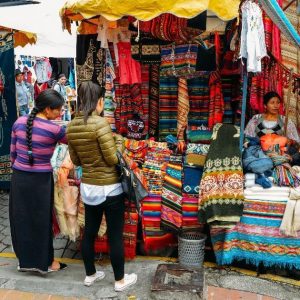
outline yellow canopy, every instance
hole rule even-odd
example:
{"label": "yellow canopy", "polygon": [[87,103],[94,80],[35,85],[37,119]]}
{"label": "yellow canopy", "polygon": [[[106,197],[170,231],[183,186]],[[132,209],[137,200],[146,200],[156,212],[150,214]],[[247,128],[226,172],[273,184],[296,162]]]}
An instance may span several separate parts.
{"label": "yellow canopy", "polygon": [[157,0],[85,0],[68,0],[60,12],[63,22],[65,28],[69,28],[70,20],[77,20],[88,19],[100,15],[111,21],[118,20],[124,16],[129,15],[144,21],[152,19],[163,13],[171,13],[179,17],[190,18],[194,17],[202,12],[206,10],[210,10],[216,14],[221,19],[226,20],[230,20],[238,16],[238,8],[241,0]]}

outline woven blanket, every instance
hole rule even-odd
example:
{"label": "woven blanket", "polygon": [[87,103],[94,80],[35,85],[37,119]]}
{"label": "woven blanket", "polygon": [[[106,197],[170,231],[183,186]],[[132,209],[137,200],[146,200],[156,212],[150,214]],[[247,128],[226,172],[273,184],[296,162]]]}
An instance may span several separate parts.
{"label": "woven blanket", "polygon": [[144,246],[145,250],[156,250],[163,249],[167,247],[176,243],[176,239],[174,235],[170,233],[167,233],[160,228],[161,220],[161,202],[162,200],[160,196],[150,194],[149,196],[143,199],[141,207],[142,213],[142,220],[143,236]]}
{"label": "woven blanket", "polygon": [[198,193],[196,194],[183,194],[182,203],[182,229],[183,231],[192,230],[199,230],[204,227],[204,224],[200,224],[197,217],[198,213],[198,200],[199,196]]}
{"label": "woven blanket", "polygon": [[200,183],[202,176],[203,172],[203,168],[199,168],[184,166],[183,172],[184,172],[183,188],[183,192],[189,194],[199,194],[199,189]]}
{"label": "woven blanket", "polygon": [[154,64],[150,66],[150,70],[149,91],[149,108],[150,106],[149,115],[149,134],[150,136],[154,136],[156,137],[158,132],[159,114],[159,65]]}
{"label": "woven blanket", "polygon": [[279,201],[271,201],[251,200],[245,199],[244,204],[244,210],[240,222],[233,228],[229,230],[215,228],[211,230],[211,238],[218,265],[225,265],[230,264],[235,260],[244,260],[257,266],[261,263],[268,267],[273,266],[293,268],[300,269],[300,236],[291,238],[281,234],[279,229],[286,206],[287,200]]}
{"label": "woven blanket", "polygon": [[178,79],[170,77],[160,77],[159,86],[159,137],[161,141],[164,141],[166,136],[171,135],[177,136],[177,117],[178,95]]}
{"label": "woven blanket", "polygon": [[209,150],[204,168],[204,172],[200,186],[200,200],[199,221],[208,223],[212,226],[225,225],[229,226],[239,221],[243,210],[243,184],[244,180],[241,160],[241,156],[239,148],[239,136],[240,134],[239,127],[227,124],[217,124],[213,130],[212,141]]}
{"label": "woven blanket", "polygon": [[162,190],[162,202],[161,221],[161,227],[167,230],[177,231],[181,228],[182,222],[182,156],[176,156],[172,155],[169,162],[166,170],[166,174],[163,185]]}
{"label": "woven blanket", "polygon": [[190,109],[188,117],[188,124],[189,128],[193,126],[199,126],[203,125],[208,126],[209,106],[209,75],[204,75],[200,78],[188,79],[188,89],[190,105]]}

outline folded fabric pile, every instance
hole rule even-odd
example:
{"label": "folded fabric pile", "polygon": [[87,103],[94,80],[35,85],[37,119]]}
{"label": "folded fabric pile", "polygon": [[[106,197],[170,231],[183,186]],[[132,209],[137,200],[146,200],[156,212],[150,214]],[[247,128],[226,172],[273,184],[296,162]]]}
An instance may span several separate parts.
{"label": "folded fabric pile", "polygon": [[299,187],[297,188],[291,188],[288,202],[287,203],[282,222],[280,228],[281,233],[282,233],[288,236],[299,237],[300,235],[300,189]]}
{"label": "folded fabric pile", "polygon": [[181,227],[182,223],[182,167],[182,155],[171,155],[166,171],[162,188],[162,202],[161,221],[161,225],[163,229],[174,231],[179,231]]}
{"label": "folded fabric pile", "polygon": [[203,169],[208,151],[210,146],[206,144],[195,144],[189,143],[187,146],[186,152],[184,160],[184,166],[183,173],[184,171],[183,188],[183,193],[192,194],[199,194],[199,187],[203,172]]}
{"label": "folded fabric pile", "polygon": [[247,173],[244,175],[245,179],[245,188],[250,188],[254,186],[255,184],[255,174],[253,173]]}
{"label": "folded fabric pile", "polygon": [[171,151],[167,148],[167,143],[159,142],[149,141],[147,154],[145,158],[145,162],[143,165],[143,174],[145,178],[147,185],[147,189],[149,193],[156,195],[161,195],[162,189],[163,180],[165,175],[166,167],[170,157]]}
{"label": "folded fabric pile", "polygon": [[[257,266],[261,263],[268,267],[273,266],[292,269],[293,268],[300,269],[300,258],[299,254],[300,242],[300,238],[290,237],[284,235],[291,225],[292,215],[288,210],[287,204],[289,197],[289,192],[290,188],[274,186],[267,190],[257,184],[253,187],[245,190],[245,197],[243,214],[238,224],[234,227],[230,229],[212,228],[211,234],[214,251],[216,256],[217,264],[222,265],[226,265],[230,264],[235,260],[245,260]],[[294,211],[295,215],[299,213]],[[284,216],[287,212],[288,216]]]}

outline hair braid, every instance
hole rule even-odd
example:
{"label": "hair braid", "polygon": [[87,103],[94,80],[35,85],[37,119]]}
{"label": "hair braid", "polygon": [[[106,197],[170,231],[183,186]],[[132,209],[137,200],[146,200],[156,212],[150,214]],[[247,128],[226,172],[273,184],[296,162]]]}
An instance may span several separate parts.
{"label": "hair braid", "polygon": [[37,108],[33,108],[33,109],[29,115],[27,120],[26,129],[26,137],[28,150],[29,164],[32,166],[34,162],[32,151],[32,132],[33,122],[36,116],[39,111]]}

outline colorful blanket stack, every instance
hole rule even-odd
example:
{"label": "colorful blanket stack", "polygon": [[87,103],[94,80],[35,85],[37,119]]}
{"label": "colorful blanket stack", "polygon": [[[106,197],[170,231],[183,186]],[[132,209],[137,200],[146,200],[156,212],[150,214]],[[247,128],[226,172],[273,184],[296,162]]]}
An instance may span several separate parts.
{"label": "colorful blanket stack", "polygon": [[262,263],[266,266],[274,266],[300,269],[300,241],[299,237],[287,237],[280,232],[280,227],[285,210],[289,195],[289,189],[285,187],[273,187],[269,189],[264,189],[256,185],[253,187],[245,190],[245,197],[243,214],[238,224],[233,228],[229,230],[217,228],[212,228],[211,233],[212,241],[218,265],[225,265],[230,264],[235,260],[245,260],[253,264],[258,265]]}
{"label": "colorful blanket stack", "polygon": [[174,244],[176,238],[171,234],[166,234],[160,227],[161,219],[162,185],[166,170],[167,165],[170,158],[170,151],[167,147],[167,143],[160,143],[152,141],[149,141],[148,150],[143,167],[143,173],[147,183],[147,189],[149,193],[149,196],[142,200],[142,217],[143,237],[145,250],[153,250],[162,249],[169,246],[170,244]]}

